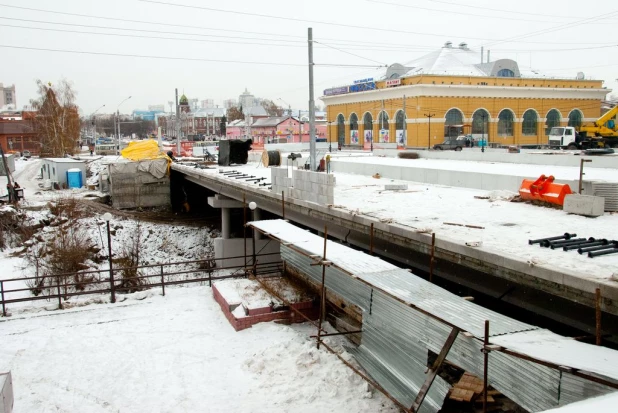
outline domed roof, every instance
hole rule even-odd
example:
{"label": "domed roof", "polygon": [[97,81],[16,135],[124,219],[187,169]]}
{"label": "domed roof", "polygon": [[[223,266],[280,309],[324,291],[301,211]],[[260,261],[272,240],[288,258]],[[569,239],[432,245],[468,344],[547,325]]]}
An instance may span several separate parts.
{"label": "domed roof", "polygon": [[180,98],[179,103],[181,105],[187,105],[189,104],[188,99],[186,96],[186,95],[183,94]]}

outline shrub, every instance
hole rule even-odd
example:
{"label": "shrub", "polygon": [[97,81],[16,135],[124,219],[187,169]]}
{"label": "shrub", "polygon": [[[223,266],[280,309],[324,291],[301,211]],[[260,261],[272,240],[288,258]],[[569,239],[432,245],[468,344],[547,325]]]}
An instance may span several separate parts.
{"label": "shrub", "polygon": [[399,158],[406,159],[417,159],[419,158],[419,154],[416,152],[399,152],[398,155]]}

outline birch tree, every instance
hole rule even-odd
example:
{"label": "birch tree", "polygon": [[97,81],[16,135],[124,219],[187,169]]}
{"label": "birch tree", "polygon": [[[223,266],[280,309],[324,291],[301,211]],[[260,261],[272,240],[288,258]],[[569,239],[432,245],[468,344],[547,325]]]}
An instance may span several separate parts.
{"label": "birch tree", "polygon": [[41,140],[41,156],[63,157],[67,154],[74,154],[80,137],[80,131],[81,125],[77,106],[75,100],[76,93],[73,89],[71,83],[64,79],[56,85],[46,84],[40,80],[36,80],[39,98],[30,102],[37,112],[33,125]]}

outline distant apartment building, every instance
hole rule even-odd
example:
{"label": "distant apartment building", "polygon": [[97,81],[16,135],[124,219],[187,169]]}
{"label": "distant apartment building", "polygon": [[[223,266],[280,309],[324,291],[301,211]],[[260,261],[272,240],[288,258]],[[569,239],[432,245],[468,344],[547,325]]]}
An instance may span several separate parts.
{"label": "distant apartment building", "polygon": [[238,101],[235,99],[227,99],[223,101],[223,107],[226,109],[235,108],[233,107],[238,107]]}
{"label": "distant apartment building", "polygon": [[0,84],[0,108],[9,105],[13,106],[13,108],[16,108],[16,100],[15,85],[5,87],[2,82]]}
{"label": "distant apartment building", "polygon": [[250,93],[246,88],[245,91],[240,95],[238,100],[239,106],[243,108],[243,109],[252,107],[259,106],[261,99],[256,99],[255,96]]}
{"label": "distant apartment building", "polygon": [[201,109],[211,109],[215,107],[214,100],[215,99],[205,99],[201,101],[200,106],[201,104]]}
{"label": "distant apartment building", "polygon": [[165,106],[161,104],[162,105],[149,105],[148,107],[148,111],[155,112],[165,112]]}
{"label": "distant apartment building", "polygon": [[193,99],[189,99],[188,102],[190,109],[192,112],[197,111],[199,108],[199,99],[195,98],[191,98]]}

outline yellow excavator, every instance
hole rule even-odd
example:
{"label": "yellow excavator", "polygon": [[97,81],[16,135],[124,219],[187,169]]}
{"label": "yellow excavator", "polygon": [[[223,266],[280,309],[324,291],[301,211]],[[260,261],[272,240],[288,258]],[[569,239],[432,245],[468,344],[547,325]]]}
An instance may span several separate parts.
{"label": "yellow excavator", "polygon": [[553,127],[550,132],[549,137],[549,146],[571,149],[617,148],[618,148],[618,126],[615,118],[618,113],[618,105],[616,105],[591,124],[580,126],[577,131],[574,127]]}

